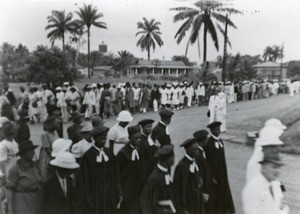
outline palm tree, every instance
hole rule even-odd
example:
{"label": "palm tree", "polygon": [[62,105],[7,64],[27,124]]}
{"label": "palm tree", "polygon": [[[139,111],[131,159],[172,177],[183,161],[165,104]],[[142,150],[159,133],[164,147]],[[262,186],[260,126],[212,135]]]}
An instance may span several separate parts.
{"label": "palm tree", "polygon": [[47,17],[48,21],[48,24],[45,29],[47,30],[50,29],[52,30],[47,34],[47,38],[49,38],[52,45],[54,44],[55,40],[60,39],[62,40],[62,47],[64,51],[65,45],[65,33],[68,32],[72,32],[76,29],[74,29],[74,25],[72,21],[72,17],[73,17],[72,13],[65,14],[65,10],[61,11],[54,10],[53,12],[52,10],[52,15]]}
{"label": "palm tree", "polygon": [[[224,38],[223,58],[222,67],[222,81],[225,82],[226,77],[226,73],[227,51],[227,43],[231,48],[231,42],[229,41],[228,34],[228,23],[232,21],[229,18],[230,15],[233,14],[242,14],[242,12],[233,8],[222,8],[218,10],[220,11],[224,11],[226,14],[225,27],[224,31],[223,29],[218,23],[217,26],[220,32],[223,34]],[[235,28],[236,28],[234,25],[232,26]]]}
{"label": "palm tree", "polygon": [[171,8],[171,9],[179,12],[173,18],[174,22],[185,21],[178,30],[174,37],[177,38],[178,45],[186,35],[191,28],[191,32],[188,41],[186,51],[186,55],[188,50],[188,46],[197,42],[199,48],[200,30],[203,25],[203,60],[204,70],[203,75],[204,81],[206,77],[207,53],[207,34],[210,34],[216,48],[218,51],[219,47],[218,38],[215,26],[213,22],[215,20],[223,23],[227,22],[229,26],[235,27],[232,21],[221,13],[226,9],[223,9],[220,13],[219,10],[222,6],[222,4],[214,1],[199,1],[194,4],[195,7],[183,7]]}
{"label": "palm tree", "polygon": [[122,51],[118,51],[118,55],[119,55],[116,63],[114,67],[115,67],[116,70],[119,70],[123,72],[123,75],[125,75],[129,67],[134,64],[135,58],[133,54],[126,50],[120,50]]}
{"label": "palm tree", "polygon": [[103,15],[102,13],[98,13],[98,9],[92,5],[91,4],[89,5],[84,4],[82,8],[79,8],[79,11],[76,12],[80,18],[81,23],[87,27],[88,39],[88,78],[90,78],[90,36],[90,29],[92,25],[99,28],[107,29],[106,23],[105,22],[97,21],[99,19],[104,16]]}
{"label": "palm tree", "polygon": [[142,51],[146,49],[148,53],[148,60],[150,60],[150,50],[152,46],[154,52],[156,46],[156,42],[160,47],[164,44],[160,36],[161,34],[159,26],[161,23],[153,19],[152,18],[149,22],[145,17],[143,18],[144,22],[138,22],[137,24],[137,28],[142,30],[136,33],[136,37],[137,36],[140,34],[142,34],[137,43],[137,46],[140,46],[142,50]]}
{"label": "palm tree", "polygon": [[272,61],[273,55],[273,47],[271,46],[267,46],[264,51],[263,56],[264,61],[267,61],[268,58],[268,61]]}

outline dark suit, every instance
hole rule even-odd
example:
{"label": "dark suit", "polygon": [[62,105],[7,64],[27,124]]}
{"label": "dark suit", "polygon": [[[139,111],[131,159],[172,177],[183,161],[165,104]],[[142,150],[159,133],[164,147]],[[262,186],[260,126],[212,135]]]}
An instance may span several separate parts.
{"label": "dark suit", "polygon": [[43,187],[41,195],[41,199],[40,212],[42,214],[69,214],[82,213],[80,212],[81,210],[78,201],[77,193],[75,191],[75,187],[72,192],[73,193],[71,197],[67,197],[65,196],[60,184],[57,176],[55,172],[47,181],[46,181]]}
{"label": "dark suit", "polygon": [[161,146],[173,144],[171,142],[170,134],[169,136],[166,132],[166,126],[160,122],[153,128],[152,132],[152,136],[151,136],[153,140],[154,141],[158,140],[158,142],[159,142]]}

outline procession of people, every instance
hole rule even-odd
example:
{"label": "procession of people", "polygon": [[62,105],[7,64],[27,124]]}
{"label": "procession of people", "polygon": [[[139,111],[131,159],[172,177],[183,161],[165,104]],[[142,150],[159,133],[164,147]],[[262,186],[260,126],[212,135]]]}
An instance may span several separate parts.
{"label": "procession of people", "polygon": [[[26,90],[22,88],[23,95],[18,106],[16,101],[10,105],[16,110],[0,116],[0,214],[59,213],[182,213],[224,214],[236,213],[228,175],[225,153],[226,143],[220,137],[221,132],[226,132],[226,104],[238,100],[238,96],[231,94],[230,84],[211,86],[209,99],[202,93],[207,93],[205,86],[198,92],[193,83],[184,83],[162,86],[155,85],[153,90],[142,84],[140,89],[134,84],[117,85],[115,93],[109,84],[94,84],[85,88],[84,93],[67,83],[62,87],[56,88],[56,94],[43,85],[43,91],[39,92],[37,88],[31,88],[31,95],[26,94]],[[283,143],[279,138],[286,128],[278,119],[269,119],[260,132],[251,158],[247,167],[247,182],[242,195],[245,214],[289,213],[289,209],[284,200],[284,186],[278,179],[278,168],[282,163],[277,147]],[[194,134],[179,145],[184,148],[184,155],[174,168],[175,160],[174,145],[169,128],[172,124],[172,118],[176,111],[186,107],[191,107],[197,100],[197,105],[209,104],[207,115],[209,119],[208,130],[193,130]],[[146,117],[135,124],[132,123],[134,115],[139,111],[144,114],[150,107],[149,101],[152,97],[154,111],[158,111],[161,120],[156,121]],[[30,123],[43,123],[44,132],[40,134],[40,142],[31,142]],[[111,127],[104,126],[104,116],[109,118],[113,112],[117,113],[116,124]],[[67,137],[63,133],[63,125],[69,121],[73,122],[67,129]],[[258,98],[255,92],[253,96],[243,95],[243,99],[249,100]],[[16,100],[12,91],[7,89],[10,93],[3,96]],[[258,182],[261,187],[260,191],[253,191]],[[36,151],[37,145],[41,145],[40,151]]]}

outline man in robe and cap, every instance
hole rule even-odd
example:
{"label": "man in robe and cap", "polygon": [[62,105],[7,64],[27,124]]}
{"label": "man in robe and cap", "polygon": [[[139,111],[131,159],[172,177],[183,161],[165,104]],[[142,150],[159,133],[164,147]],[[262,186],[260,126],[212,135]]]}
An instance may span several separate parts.
{"label": "man in robe and cap", "polygon": [[83,209],[85,213],[105,213],[109,214],[112,213],[116,213],[117,208],[119,203],[121,199],[121,192],[117,168],[116,160],[111,150],[105,147],[104,146],[106,142],[107,134],[109,128],[103,126],[101,127],[95,127],[92,131],[92,135],[94,142],[91,147],[83,156],[81,162],[81,167],[79,173],[80,185],[82,189],[82,193]]}
{"label": "man in robe and cap", "polygon": [[244,211],[245,214],[289,214],[289,208],[285,203],[278,204],[276,200],[274,200],[274,191],[273,187],[271,183],[276,180],[278,180],[279,174],[279,169],[283,164],[280,158],[278,153],[269,153],[264,156],[263,160],[259,162],[261,165],[261,169],[260,173],[256,174],[251,180],[247,182],[242,194]]}
{"label": "man in robe and cap", "polygon": [[204,148],[207,144],[208,138],[209,133],[205,130],[198,130],[200,131],[196,131],[193,135],[196,140],[197,140],[198,144],[198,148],[200,152],[199,156],[196,158],[199,169],[203,174],[203,192],[204,200],[205,204],[204,205],[205,213],[210,213],[212,212],[213,198],[212,199],[213,193],[213,187],[215,183],[215,179],[212,176],[212,170],[208,162]]}
{"label": "man in robe and cap", "polygon": [[169,131],[168,126],[171,122],[172,116],[175,113],[167,109],[164,109],[159,112],[161,119],[157,125],[154,128],[152,132],[152,138],[155,142],[157,140],[161,146],[166,145],[172,144]]}
{"label": "man in robe and cap", "polygon": [[216,181],[213,190],[213,213],[220,213],[224,214],[235,213],[235,210],[230,188],[228,179],[224,145],[223,141],[219,138],[221,122],[215,121],[207,126],[211,132],[211,136],[208,140],[207,144],[204,148],[207,159],[210,165],[212,170],[212,174]]}
{"label": "man in robe and cap", "polygon": [[146,179],[149,177],[155,167],[157,163],[157,161],[155,157],[154,156],[159,147],[156,145],[155,144],[151,136],[152,130],[152,125],[154,122],[154,120],[150,119],[145,119],[138,122],[138,124],[141,129],[141,141],[140,145],[141,151],[143,154],[146,166],[145,165],[146,175]]}
{"label": "man in robe and cap", "polygon": [[129,141],[118,153],[116,157],[118,165],[118,169],[120,177],[120,181],[123,195],[123,200],[120,207],[120,212],[125,214],[130,213],[141,213],[140,200],[140,195],[145,182],[145,176],[146,178],[144,167],[144,161],[142,155],[139,148],[141,135],[140,132],[140,128],[137,126],[128,127]]}
{"label": "man in robe and cap", "polygon": [[203,174],[200,170],[196,160],[200,154],[200,150],[198,148],[198,143],[196,139],[192,138],[186,140],[186,141],[180,145],[184,148],[186,152],[183,158],[180,160],[175,169],[174,179],[174,183],[177,196],[183,213],[194,213],[200,214],[204,213],[204,209],[203,180]]}
{"label": "man in robe and cap", "polygon": [[173,183],[170,173],[169,169],[174,165],[174,145],[165,145],[158,150],[155,155],[159,160],[157,165],[148,179],[146,184],[143,189],[140,200],[141,200],[142,212],[144,214],[153,214],[180,213],[180,209],[176,194]]}

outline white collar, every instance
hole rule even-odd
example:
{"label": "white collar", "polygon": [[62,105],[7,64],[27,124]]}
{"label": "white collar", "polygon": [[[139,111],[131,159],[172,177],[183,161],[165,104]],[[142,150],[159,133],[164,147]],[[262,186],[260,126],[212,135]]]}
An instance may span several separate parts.
{"label": "white collar", "polygon": [[185,156],[188,160],[193,161],[195,160],[186,153],[184,156]]}
{"label": "white collar", "polygon": [[164,122],[160,121],[159,121],[162,125],[167,126]]}
{"label": "white collar", "polygon": [[158,163],[157,166],[161,171],[167,173],[168,171],[168,169],[162,166]]}
{"label": "white collar", "polygon": [[218,141],[220,140],[220,138],[215,136],[216,135],[211,134],[212,138],[213,138]]}
{"label": "white collar", "polygon": [[205,150],[200,146],[198,144],[198,148],[203,151]]}

